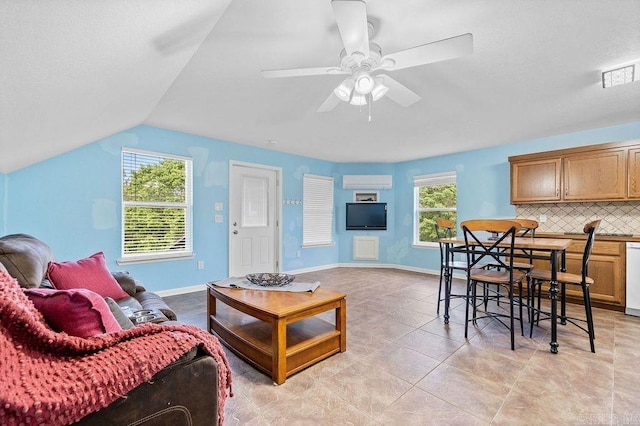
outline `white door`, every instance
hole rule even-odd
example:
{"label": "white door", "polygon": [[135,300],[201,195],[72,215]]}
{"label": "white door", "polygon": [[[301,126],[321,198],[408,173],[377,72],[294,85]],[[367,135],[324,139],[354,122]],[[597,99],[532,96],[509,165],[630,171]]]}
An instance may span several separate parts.
{"label": "white door", "polygon": [[264,272],[279,272],[278,256],[279,257],[278,219],[280,212],[279,206],[278,185],[279,169],[269,168],[264,166],[236,163],[231,163],[229,203],[229,275],[239,277],[249,273]]}

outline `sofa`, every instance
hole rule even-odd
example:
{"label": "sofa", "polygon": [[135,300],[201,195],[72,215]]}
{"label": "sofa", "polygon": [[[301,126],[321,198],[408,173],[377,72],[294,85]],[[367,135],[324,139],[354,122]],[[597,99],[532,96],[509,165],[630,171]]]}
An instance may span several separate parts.
{"label": "sofa", "polygon": [[[221,423],[223,408],[219,407],[220,400],[224,401],[231,379],[228,363],[215,337],[194,327],[179,324],[175,313],[158,295],[146,290],[142,284],[125,272],[114,272],[113,276],[127,296],[116,301],[120,307],[129,307],[134,311],[140,309],[160,310],[170,321],[163,324],[143,324],[128,330],[123,330],[112,337],[104,335],[84,341],[46,327],[38,332],[51,344],[51,348],[44,349],[45,356],[50,360],[57,346],[70,345],[77,351],[86,349],[87,357],[98,357],[106,352],[116,353],[122,345],[121,352],[136,353],[136,362],[145,357],[137,357],[145,351],[144,346],[150,341],[171,334],[167,341],[180,340],[182,351],[178,358],[154,373],[151,379],[140,383],[107,405],[96,410],[87,408],[77,423],[83,425],[213,425]],[[18,294],[13,296],[8,292],[0,293],[5,298],[19,299],[19,303],[28,304],[21,299],[20,288],[25,294],[31,290],[50,286],[46,278],[47,266],[55,259],[51,248],[33,236],[22,234],[12,234],[0,238],[0,277],[13,277],[17,282]],[[7,323],[17,316],[7,316],[7,309],[3,304],[0,308],[0,324],[3,328],[3,346],[5,354],[0,354],[0,360],[6,359],[6,354],[15,352],[16,347],[23,351],[21,342],[7,349],[6,336],[20,333],[20,329],[41,327],[32,315],[27,315],[26,326],[6,330]],[[0,391],[1,402],[8,406],[7,400],[11,400],[11,395],[1,395],[7,389],[2,385]],[[7,421],[10,409],[0,412],[0,423]],[[12,306],[19,311],[33,309],[33,306]],[[123,383],[118,384],[118,390],[128,381],[134,380],[129,377],[122,377]],[[134,364],[137,370],[144,372],[146,368]],[[154,358],[146,357],[148,363],[153,364]],[[33,412],[43,411],[41,407],[34,407]],[[19,408],[24,411],[31,410],[31,406]],[[68,347],[62,351],[64,355],[69,351]],[[93,406],[101,402],[92,400]],[[27,359],[33,356],[32,352],[28,353]],[[5,279],[3,286],[10,286]],[[137,338],[141,344],[136,346]]]}

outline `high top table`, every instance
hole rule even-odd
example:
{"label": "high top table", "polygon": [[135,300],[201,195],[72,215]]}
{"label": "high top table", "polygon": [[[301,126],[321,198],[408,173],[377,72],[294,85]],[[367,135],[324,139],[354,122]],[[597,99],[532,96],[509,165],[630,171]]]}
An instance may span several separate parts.
{"label": "high top table", "polygon": [[[550,352],[555,354],[558,352],[557,333],[557,300],[559,291],[557,277],[558,268],[557,261],[559,255],[561,258],[561,271],[565,272],[565,266],[566,250],[573,241],[570,239],[556,239],[524,237],[519,237],[514,239],[514,248],[534,252],[530,259],[541,259],[550,261],[551,278],[549,291],[551,303],[551,331]],[[455,237],[438,240],[446,245],[445,288],[445,301],[444,318],[445,324],[449,322],[449,310],[451,275],[449,272],[448,263],[452,253],[459,253],[465,251],[465,241],[463,238]],[[564,306],[563,302],[562,307],[561,318],[565,318]],[[498,247],[503,247],[508,245],[508,243],[498,244]],[[485,243],[491,244],[491,240]]]}
{"label": "high top table", "polygon": [[[207,311],[208,315],[208,330],[217,334],[222,342],[234,352],[256,368],[270,375],[276,384],[283,384],[287,377],[338,352],[346,352],[346,294],[320,287],[312,293],[306,292],[301,293],[216,287],[214,283],[208,283]],[[317,315],[330,310],[335,310],[335,325],[316,317]],[[218,307],[218,301],[224,305]]]}

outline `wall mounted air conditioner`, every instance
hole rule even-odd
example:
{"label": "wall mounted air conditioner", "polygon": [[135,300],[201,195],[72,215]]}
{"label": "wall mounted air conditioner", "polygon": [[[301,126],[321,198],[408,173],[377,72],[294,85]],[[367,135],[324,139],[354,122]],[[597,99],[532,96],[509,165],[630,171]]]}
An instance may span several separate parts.
{"label": "wall mounted air conditioner", "polygon": [[343,175],[343,189],[392,189],[392,175]]}

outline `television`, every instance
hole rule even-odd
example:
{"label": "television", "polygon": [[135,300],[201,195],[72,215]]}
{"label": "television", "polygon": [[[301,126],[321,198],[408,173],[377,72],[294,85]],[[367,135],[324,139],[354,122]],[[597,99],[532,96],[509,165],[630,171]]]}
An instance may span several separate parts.
{"label": "television", "polygon": [[387,230],[387,203],[376,203],[364,202],[362,203],[346,203],[346,230]]}

